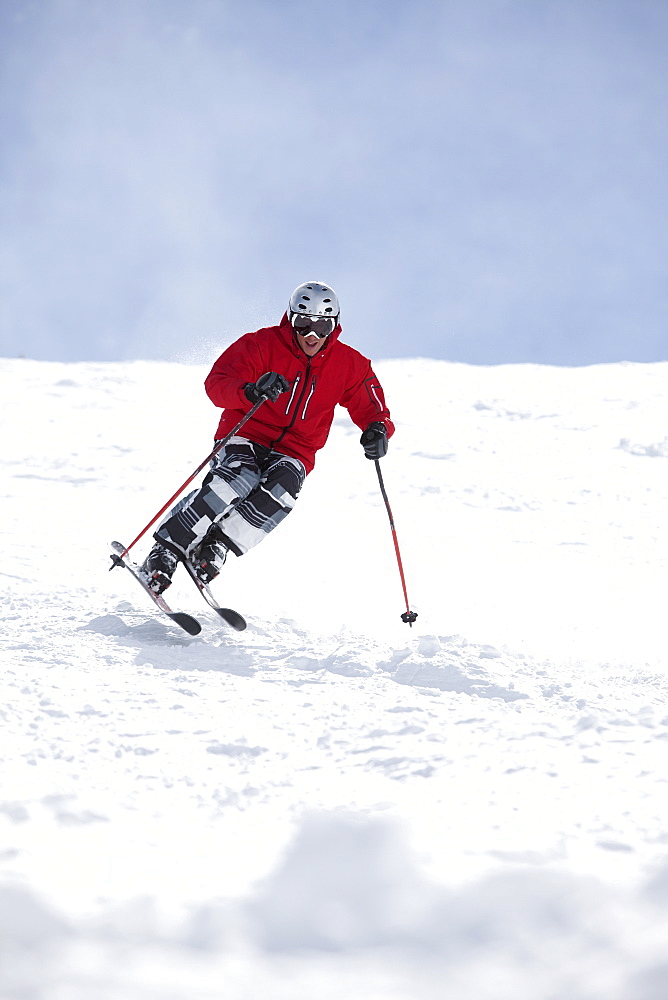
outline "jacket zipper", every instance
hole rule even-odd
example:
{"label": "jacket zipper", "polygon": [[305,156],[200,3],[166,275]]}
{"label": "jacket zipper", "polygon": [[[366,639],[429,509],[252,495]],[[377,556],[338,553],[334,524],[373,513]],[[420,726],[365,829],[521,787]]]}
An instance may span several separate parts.
{"label": "jacket zipper", "polygon": [[315,388],[316,383],[316,379],[315,377],[312,379],[310,391],[303,408],[302,415],[301,419],[304,420],[306,417],[306,412]]}
{"label": "jacket zipper", "polygon": [[378,386],[372,385],[369,386],[369,390],[373,397],[375,401],[378,408],[379,412],[382,412],[383,408],[380,400],[376,390]]}
{"label": "jacket zipper", "polygon": [[302,372],[299,372],[296,377],[293,387],[285,412],[286,416],[288,414],[292,405],[298,386],[302,376]]}
{"label": "jacket zipper", "polygon": [[295,422],[304,396],[308,387],[308,380],[311,364],[310,357],[307,363],[305,376],[303,386],[299,395],[297,403],[294,409],[293,415],[289,423],[282,431],[278,438],[273,441],[271,446],[272,450],[283,438],[287,432],[291,429]]}

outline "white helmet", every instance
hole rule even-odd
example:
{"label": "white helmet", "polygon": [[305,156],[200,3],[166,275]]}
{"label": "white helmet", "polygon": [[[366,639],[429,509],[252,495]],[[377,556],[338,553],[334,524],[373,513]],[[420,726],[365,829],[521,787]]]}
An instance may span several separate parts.
{"label": "white helmet", "polygon": [[296,314],[318,317],[330,317],[337,321],[340,311],[338,299],[335,292],[328,286],[320,282],[313,281],[301,284],[292,293],[289,303],[289,312],[290,318]]}

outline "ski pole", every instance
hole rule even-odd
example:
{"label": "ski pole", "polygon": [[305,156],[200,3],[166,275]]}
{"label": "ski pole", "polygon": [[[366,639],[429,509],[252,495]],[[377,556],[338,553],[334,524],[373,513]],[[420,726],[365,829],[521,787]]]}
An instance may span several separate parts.
{"label": "ski pole", "polygon": [[417,618],[417,612],[410,610],[405,579],[396,531],[393,518],[380,467],[379,460],[374,459],[381,492],[385,503],[390,523],[404,597],[406,604],[406,611],[400,615],[403,622],[408,623],[410,627]]}
{"label": "ski pole", "polygon": [[[237,424],[224,438],[217,442],[213,450],[201,463],[192,474],[180,487],[136,537],[117,558],[119,560],[123,559],[134,545],[140,540],[149,529],[174,502],[178,497],[203,469],[254,414],[265,401],[267,397],[263,397],[256,402]],[[113,562],[112,569],[121,562]]]}

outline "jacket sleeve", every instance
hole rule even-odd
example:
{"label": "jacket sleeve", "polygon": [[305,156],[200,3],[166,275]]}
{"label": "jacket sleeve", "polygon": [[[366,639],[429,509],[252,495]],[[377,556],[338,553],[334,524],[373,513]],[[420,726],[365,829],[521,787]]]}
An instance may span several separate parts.
{"label": "jacket sleeve", "polygon": [[395,429],[386,404],[382,387],[370,364],[367,364],[363,372],[359,373],[341,399],[341,404],[347,409],[353,422],[364,431],[373,421],[379,421],[385,424],[389,439],[393,434]]}
{"label": "jacket sleeve", "polygon": [[247,382],[255,382],[265,371],[262,364],[262,359],[253,334],[246,334],[227,348],[214,364],[205,381],[205,391],[212,402],[218,407],[248,410],[251,405],[242,388]]}

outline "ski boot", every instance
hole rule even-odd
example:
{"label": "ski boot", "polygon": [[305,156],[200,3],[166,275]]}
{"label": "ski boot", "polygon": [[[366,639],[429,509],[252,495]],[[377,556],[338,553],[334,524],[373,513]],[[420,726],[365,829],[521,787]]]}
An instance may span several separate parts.
{"label": "ski boot", "polygon": [[190,563],[199,581],[206,585],[218,576],[227,556],[228,550],[219,540],[206,538],[203,542],[195,551],[190,558]]}
{"label": "ski boot", "polygon": [[156,543],[151,550],[140,568],[151,591],[159,596],[171,585],[173,574],[179,561],[176,555],[159,543]]}

